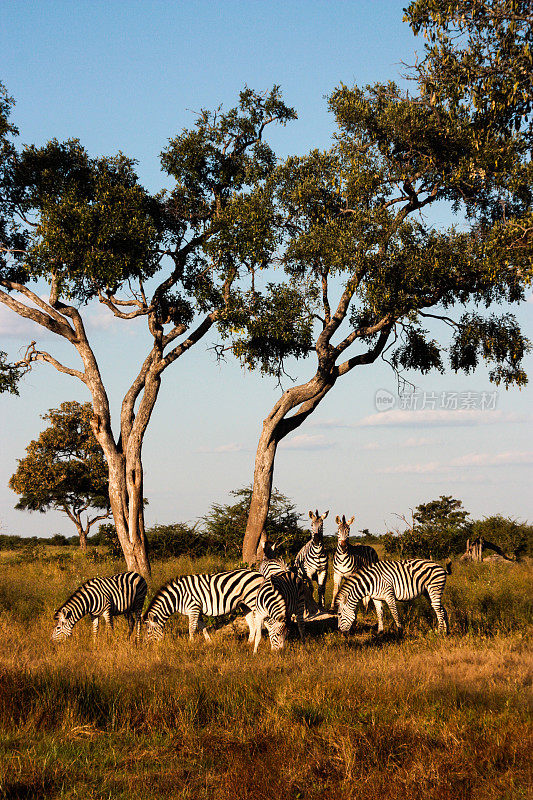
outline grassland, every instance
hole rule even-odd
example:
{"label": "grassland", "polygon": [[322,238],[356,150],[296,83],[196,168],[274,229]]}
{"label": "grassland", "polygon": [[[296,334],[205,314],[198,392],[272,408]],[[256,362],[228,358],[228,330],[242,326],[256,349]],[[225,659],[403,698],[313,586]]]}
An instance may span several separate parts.
{"label": "grassland", "polygon": [[[226,629],[215,631],[211,647],[201,639],[188,643],[184,618],[173,620],[161,645],[137,648],[126,640],[126,624],[119,619],[112,639],[103,635],[93,647],[88,622],[80,622],[69,641],[56,647],[49,642],[53,611],[83,579],[122,570],[120,563],[85,563],[77,558],[21,563],[20,558],[2,553],[0,577],[0,798],[125,798],[243,798],[313,798],[404,800],[517,800],[531,796],[533,736],[531,721],[532,680],[531,635],[533,567],[529,564],[455,566],[445,593],[452,633],[446,640],[434,635],[431,609],[424,599],[402,609],[407,631],[401,641],[392,633],[377,638],[373,613],[361,616],[356,634],[346,641],[333,629],[311,636],[305,646],[292,639],[283,655],[271,654],[265,641],[254,658],[243,634]],[[154,588],[174,574],[217,569],[227,565],[205,559],[192,563],[184,559],[155,565]]]}

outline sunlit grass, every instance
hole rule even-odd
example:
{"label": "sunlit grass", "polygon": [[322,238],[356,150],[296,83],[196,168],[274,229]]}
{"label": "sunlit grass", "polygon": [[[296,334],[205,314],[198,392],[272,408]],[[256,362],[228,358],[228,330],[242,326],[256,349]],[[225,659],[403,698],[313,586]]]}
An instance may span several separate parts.
{"label": "sunlit grass", "polygon": [[[0,574],[0,798],[324,798],[484,800],[527,798],[531,779],[531,570],[529,565],[458,566],[449,579],[444,601],[450,612],[452,633],[446,640],[434,634],[432,612],[425,600],[402,607],[407,632],[400,641],[392,632],[377,638],[373,613],[362,615],[355,635],[346,640],[334,630],[309,638],[304,647],[293,637],[283,654],[272,654],[265,640],[255,658],[243,634],[224,629],[215,631],[211,647],[200,637],[189,643],[184,618],[174,620],[163,642],[153,647],[126,641],[126,623],[119,618],[113,638],[101,633],[96,646],[91,642],[90,625],[80,621],[70,639],[59,645],[51,644],[52,612],[83,579],[120,570],[121,564],[78,562],[59,568],[50,563],[15,564]],[[154,565],[153,590],[172,575],[223,568],[221,562],[179,560]]]}

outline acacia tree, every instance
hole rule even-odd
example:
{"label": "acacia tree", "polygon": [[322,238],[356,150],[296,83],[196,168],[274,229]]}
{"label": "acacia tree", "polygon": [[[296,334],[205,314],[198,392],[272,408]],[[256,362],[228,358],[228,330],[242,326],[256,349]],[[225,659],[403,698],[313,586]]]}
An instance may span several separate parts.
{"label": "acacia tree", "polygon": [[[21,496],[16,509],[44,512],[52,508],[63,511],[76,526],[82,551],[87,551],[87,537],[93,524],[110,516],[108,485],[108,470],[102,449],[95,438],[91,426],[93,411],[90,403],[80,404],[75,401],[63,402],[58,409],[52,409],[41,418],[50,421],[50,426],[28,445],[26,458],[19,460],[17,470],[10,479],[8,486]],[[99,509],[105,512],[89,517],[90,509]]]}
{"label": "acacia tree", "polygon": [[[264,182],[275,166],[274,152],[263,140],[264,130],[272,123],[284,124],[296,114],[282,102],[278,87],[263,95],[246,88],[240,95],[238,106],[226,112],[201,111],[194,127],[172,138],[161,157],[162,168],[175,182],[171,192],[151,195],[139,184],[132,160],[123,156],[90,158],[77,139],[16,150],[13,139],[17,131],[8,119],[12,101],[1,87],[0,98],[0,302],[20,316],[30,319],[70,344],[81,360],[81,369],[64,363],[32,341],[18,367],[27,369],[42,361],[82,382],[92,395],[92,430],[105,455],[109,470],[109,495],[115,526],[128,568],[149,577],[150,570],[144,530],[142,444],[165,370],[202,339],[223,315],[230,320],[247,280],[253,283],[255,269],[268,263],[274,244],[270,204],[265,202]],[[140,360],[139,370],[122,401],[119,431],[112,431],[109,398],[84,322],[83,305],[97,301],[123,323],[144,317],[151,344]],[[40,280],[49,284],[48,300],[43,299],[35,284]]]}
{"label": "acacia tree", "polygon": [[[447,339],[436,341],[426,326],[440,321],[453,335],[447,354],[451,369],[471,373],[481,358],[491,366],[490,379],[496,383],[523,385],[528,381],[520,363],[529,345],[511,313],[485,315],[481,312],[504,301],[515,303],[524,298],[524,288],[531,275],[531,238],[522,232],[522,223],[531,213],[531,166],[524,134],[504,127],[483,130],[483,148],[469,106],[445,104],[426,94],[410,97],[391,83],[362,89],[340,86],[328,100],[338,124],[335,145],[327,152],[314,151],[304,158],[291,158],[276,171],[274,195],[285,236],[280,262],[307,309],[307,328],[317,360],[315,372],[306,382],[286,389],[264,420],[256,455],[252,501],[243,547],[243,560],[253,562],[268,508],[278,442],[303,423],[342,376],[383,356],[395,369],[444,370]],[[262,321],[251,318],[244,326],[238,352],[246,363],[271,372],[279,356],[263,330]],[[419,212],[437,201],[463,212],[470,226],[464,231],[430,226]]]}

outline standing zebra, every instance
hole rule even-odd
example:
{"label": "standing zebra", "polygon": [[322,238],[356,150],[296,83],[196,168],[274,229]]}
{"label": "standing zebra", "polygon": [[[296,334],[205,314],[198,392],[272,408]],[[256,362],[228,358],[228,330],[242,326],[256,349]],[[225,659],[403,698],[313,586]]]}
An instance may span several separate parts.
{"label": "standing zebra", "polygon": [[373,547],[362,545],[351,545],[349,539],[350,527],[354,521],[355,515],[347,522],[344,514],[342,518],[336,516],[338,542],[333,561],[334,584],[331,605],[331,611],[335,611],[335,604],[342,581],[364,567],[370,566],[378,561],[378,555]]}
{"label": "standing zebra", "polygon": [[315,515],[311,509],[308,514],[311,520],[311,530],[312,538],[301,548],[296,557],[294,563],[298,570],[299,574],[317,582],[318,588],[318,604],[321,611],[324,607],[325,597],[325,592],[328,570],[328,557],[324,547],[323,534],[323,523],[329,512],[329,510],[320,516],[317,508]]}
{"label": "standing zebra", "polygon": [[[339,610],[338,623],[340,631],[348,633],[356,617],[357,602],[366,596],[378,601],[387,602],[398,630],[401,630],[396,604],[396,600],[402,601],[414,599],[425,591],[437,616],[439,632],[448,633],[447,612],[442,605],[441,600],[446,581],[446,577],[451,571],[450,565],[445,570],[441,565],[428,560],[414,559],[399,561],[381,561],[368,568],[364,569],[347,579],[339,595]],[[375,606],[378,617],[378,632],[383,631],[383,616],[381,602]]]}
{"label": "standing zebra", "polygon": [[195,574],[175,578],[159,589],[151,601],[143,617],[147,625],[146,639],[163,639],[163,627],[169,617],[177,612],[189,616],[189,636],[191,640],[196,631],[202,631],[206,640],[211,641],[201,615],[220,616],[241,607],[246,611],[245,617],[250,630],[249,642],[253,640],[253,613],[257,593],[264,580],[263,576],[257,572],[245,569],[236,570],[212,574]]}
{"label": "standing zebra", "polygon": [[312,613],[316,613],[317,607],[314,601],[312,586],[307,579],[303,579],[291,570],[270,575],[257,592],[256,607],[254,615],[255,637],[254,654],[258,651],[263,623],[268,631],[272,650],[281,650],[284,645],[291,617],[295,615],[301,641],[305,639],[303,616],[306,607]]}
{"label": "standing zebra", "polygon": [[107,577],[99,577],[91,579],[78,588],[53,615],[57,623],[50,638],[54,641],[65,639],[71,635],[73,626],[86,614],[90,614],[93,627],[93,637],[96,638],[100,615],[104,618],[109,628],[113,629],[113,617],[124,614],[128,622],[130,637],[136,622],[136,642],[140,636],[142,610],[147,591],[147,584],[144,578],[135,572],[126,572]]}

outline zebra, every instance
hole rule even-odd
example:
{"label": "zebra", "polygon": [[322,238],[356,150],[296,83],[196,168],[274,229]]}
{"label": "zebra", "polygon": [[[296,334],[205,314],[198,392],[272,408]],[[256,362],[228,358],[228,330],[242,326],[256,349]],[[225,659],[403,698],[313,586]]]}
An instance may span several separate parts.
{"label": "zebra", "polygon": [[[370,546],[350,544],[349,539],[350,528],[355,518],[355,514],[348,522],[343,514],[342,519],[338,516],[336,518],[338,542],[333,561],[334,584],[330,611],[334,612],[337,598],[342,581],[364,567],[370,566],[379,560],[376,550]],[[362,598],[367,608],[368,599]]]}
{"label": "zebra", "polygon": [[442,594],[445,586],[447,574],[451,573],[450,564],[445,568],[432,561],[419,559],[397,561],[381,561],[368,568],[363,569],[347,579],[339,595],[338,627],[344,633],[348,633],[356,617],[357,602],[366,595],[374,599],[378,618],[378,632],[383,632],[383,617],[381,601],[385,601],[389,607],[398,631],[402,629],[396,606],[396,600],[403,601],[413,599],[423,593],[427,594],[437,617],[439,632],[448,633],[447,613],[441,603]]}
{"label": "zebra", "polygon": [[303,579],[294,571],[288,570],[270,576],[259,589],[256,600],[256,606],[254,615],[255,635],[254,654],[258,651],[263,623],[268,630],[272,651],[283,649],[291,617],[295,615],[301,641],[304,642],[305,636],[303,617],[306,607],[310,613],[315,613],[318,609],[313,597],[312,585],[307,578]]}
{"label": "zebra", "polygon": [[258,569],[265,579],[276,573],[288,570],[288,566],[285,561],[281,556],[276,555],[277,543],[270,543],[265,536],[267,535],[263,533],[260,540],[263,553],[263,557],[259,564]]}
{"label": "zebra", "polygon": [[319,515],[318,508],[314,514],[312,510],[309,511],[309,516],[311,520],[311,530],[312,538],[301,548],[296,557],[294,563],[300,574],[312,580],[314,577],[318,586],[318,601],[319,609],[323,610],[325,599],[325,590],[328,572],[328,557],[324,546],[323,533],[323,523],[329,512]]}
{"label": "zebra", "polygon": [[237,569],[213,574],[195,574],[178,577],[170,581],[159,589],[151,601],[144,615],[144,620],[147,626],[146,640],[161,640],[163,636],[163,628],[168,618],[177,612],[189,616],[189,638],[192,640],[196,631],[202,631],[206,640],[211,641],[201,615],[220,616],[241,607],[246,611],[245,617],[250,630],[249,642],[253,640],[253,611],[258,590],[265,578],[256,571],[245,569]]}
{"label": "zebra", "polygon": [[86,614],[90,614],[93,628],[93,639],[96,639],[100,615],[104,618],[108,627],[113,629],[113,617],[122,614],[126,617],[129,629],[128,639],[136,625],[135,641],[139,641],[140,635],[142,610],[147,592],[147,584],[144,578],[136,572],[126,572],[107,577],[92,578],[78,588],[53,615],[57,623],[50,638],[54,641],[63,640],[70,636],[74,625]]}

